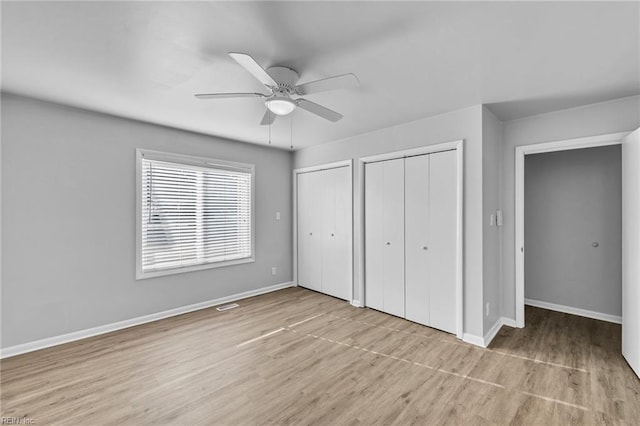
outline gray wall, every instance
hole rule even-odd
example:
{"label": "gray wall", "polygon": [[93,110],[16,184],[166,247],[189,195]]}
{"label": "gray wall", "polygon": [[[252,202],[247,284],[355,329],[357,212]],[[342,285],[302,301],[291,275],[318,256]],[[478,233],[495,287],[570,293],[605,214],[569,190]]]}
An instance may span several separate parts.
{"label": "gray wall", "polygon": [[[4,94],[2,98],[2,348],[226,296],[292,280],[291,157],[290,152],[221,139]],[[135,281],[135,148],[144,148],[256,164],[256,259],[254,263]],[[278,276],[271,276],[271,266],[278,266]],[[282,219],[275,222],[275,211],[281,211]]]}
{"label": "gray wall", "polygon": [[[621,316],[621,204],[621,146],[603,147],[527,155],[525,161],[525,298],[568,306],[617,316]],[[598,242],[600,247],[592,248],[592,242]]]}
{"label": "gray wall", "polygon": [[549,113],[503,123],[502,139],[503,143],[503,204],[504,217],[503,238],[503,268],[502,315],[515,320],[515,225],[514,221],[515,205],[515,146],[525,145],[634,130],[640,126],[640,95],[616,100]]}
{"label": "gray wall", "polygon": [[[482,153],[483,175],[483,192],[482,196],[483,208],[483,308],[484,320],[483,335],[487,334],[501,316],[501,286],[502,228],[495,224],[495,211],[501,208],[501,191],[502,185],[501,178],[502,124],[489,109],[483,106],[482,113],[482,132],[483,148]],[[491,225],[490,217],[494,215],[494,225]],[[489,313],[485,310],[489,303]]]}
{"label": "gray wall", "polygon": [[483,213],[482,194],[483,188],[482,155],[482,107],[479,105],[371,132],[346,139],[303,149],[294,153],[294,167],[299,168],[347,159],[354,159],[354,183],[355,193],[354,215],[356,219],[354,229],[354,258],[356,267],[354,269],[355,281],[354,296],[358,301],[363,296],[359,294],[360,271],[357,267],[362,257],[358,243],[362,237],[359,219],[361,214],[358,190],[360,184],[358,158],[373,155],[455,140],[464,139],[464,316],[464,333],[479,337],[483,337]]}

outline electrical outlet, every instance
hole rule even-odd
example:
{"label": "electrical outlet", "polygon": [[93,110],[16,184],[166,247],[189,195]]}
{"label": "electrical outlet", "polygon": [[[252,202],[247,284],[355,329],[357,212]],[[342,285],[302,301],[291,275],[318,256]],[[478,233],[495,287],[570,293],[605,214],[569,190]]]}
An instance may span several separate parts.
{"label": "electrical outlet", "polygon": [[275,266],[271,268],[271,275],[274,276],[277,274],[277,266],[276,268]]}
{"label": "electrical outlet", "polygon": [[490,303],[488,303],[490,302],[486,303],[485,316],[489,316],[490,312]]}
{"label": "electrical outlet", "polygon": [[276,212],[276,220],[280,220],[281,219],[281,215],[280,212]]}
{"label": "electrical outlet", "polygon": [[495,216],[496,215],[492,214],[490,216],[489,226],[494,227],[496,223],[495,222]]}

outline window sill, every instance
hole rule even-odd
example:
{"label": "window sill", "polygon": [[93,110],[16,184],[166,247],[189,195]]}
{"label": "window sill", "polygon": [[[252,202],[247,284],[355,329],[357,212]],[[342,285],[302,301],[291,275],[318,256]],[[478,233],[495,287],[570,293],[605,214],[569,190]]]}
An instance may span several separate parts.
{"label": "window sill", "polygon": [[209,263],[177,268],[157,270],[153,271],[141,271],[139,268],[136,272],[136,280],[139,280],[163,276],[179,274],[190,272],[203,270],[223,267],[244,264],[255,262],[255,257],[247,258],[237,259],[226,261]]}

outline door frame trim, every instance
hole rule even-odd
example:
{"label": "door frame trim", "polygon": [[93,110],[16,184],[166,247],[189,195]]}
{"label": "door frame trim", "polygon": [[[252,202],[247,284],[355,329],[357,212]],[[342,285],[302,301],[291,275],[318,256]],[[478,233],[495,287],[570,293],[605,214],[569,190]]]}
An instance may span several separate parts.
{"label": "door frame trim", "polygon": [[356,262],[359,273],[359,292],[361,300],[360,305],[365,306],[366,297],[365,282],[365,202],[364,198],[365,188],[365,178],[364,167],[368,163],[403,158],[452,150],[456,150],[457,172],[457,178],[456,247],[456,337],[463,339],[464,310],[463,271],[463,242],[464,232],[463,223],[464,201],[464,139],[423,146],[421,147],[358,158],[358,177],[357,200],[358,212],[357,217],[359,237],[357,241],[360,255]]}
{"label": "door frame trim", "polygon": [[358,306],[359,302],[354,300],[354,273],[353,262],[354,256],[353,252],[354,246],[354,227],[353,178],[353,159],[340,161],[316,165],[302,168],[294,169],[292,173],[293,177],[292,193],[293,205],[292,219],[293,225],[293,281],[298,287],[298,230],[297,215],[298,211],[297,182],[297,176],[300,174],[344,167],[348,167],[350,172],[349,175],[349,187],[352,212],[351,213],[351,246],[349,263],[350,273],[350,299],[348,300],[353,306]]}
{"label": "door frame trim", "polygon": [[524,308],[525,304],[524,281],[524,262],[525,254],[523,250],[524,246],[524,176],[525,155],[531,154],[597,147],[621,144],[622,139],[632,132],[619,132],[594,136],[584,137],[523,145],[515,147],[515,243],[514,247],[515,257],[515,313],[516,327],[521,328],[525,327]]}

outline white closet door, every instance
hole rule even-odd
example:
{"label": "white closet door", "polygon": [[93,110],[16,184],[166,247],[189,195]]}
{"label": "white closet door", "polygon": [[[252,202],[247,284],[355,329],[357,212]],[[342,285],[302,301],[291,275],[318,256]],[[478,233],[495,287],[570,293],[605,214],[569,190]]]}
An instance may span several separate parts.
{"label": "white closet door", "polygon": [[365,297],[367,306],[401,317],[405,316],[404,245],[404,159],[398,159],[366,164],[365,173],[365,272],[366,286]]}
{"label": "white closet door", "polygon": [[404,317],[405,313],[404,238],[405,234],[404,223],[404,159],[383,161],[384,169],[383,192],[384,196],[383,217],[384,255],[383,253],[384,311],[394,315]]}
{"label": "white closet door", "polygon": [[324,170],[297,174],[297,201],[298,285],[347,300],[351,299],[352,279],[351,269],[352,237],[352,207],[351,170],[348,166]]}
{"label": "white closet door", "polygon": [[321,180],[317,172],[298,174],[298,270],[298,284],[303,287],[321,292],[322,272],[322,220],[321,199],[317,195],[321,189]]}
{"label": "white closet door", "polygon": [[334,209],[335,217],[335,238],[333,239],[335,247],[333,265],[336,272],[336,285],[334,288],[334,296],[347,300],[351,300],[352,294],[352,255],[353,233],[353,216],[352,212],[353,206],[351,169],[349,166],[335,169],[334,179],[335,199]]}
{"label": "white closet door", "polygon": [[406,318],[412,321],[426,325],[430,325],[429,312],[429,270],[430,266],[429,257],[429,233],[429,157],[425,155],[405,158],[405,257]]}
{"label": "white closet door", "polygon": [[428,265],[429,271],[429,298],[430,326],[452,333],[456,333],[456,223],[457,201],[456,189],[457,173],[457,156],[455,151],[447,151],[429,155],[429,206],[428,229],[429,237],[428,252],[429,260]]}
{"label": "white closet door", "polygon": [[322,219],[321,198],[316,195],[321,192],[323,183],[322,176],[318,173],[310,173],[311,183],[309,196],[311,200],[310,213],[310,257],[312,260],[310,264],[310,275],[311,279],[309,288],[317,291],[321,291],[322,275]]}
{"label": "white closet door", "polygon": [[321,241],[322,247],[322,275],[321,292],[334,296],[334,287],[336,287],[337,272],[334,267],[334,262],[337,256],[331,251],[336,249],[334,242],[335,236],[335,169],[314,172],[321,175],[321,185],[316,196],[320,198],[320,202],[319,206],[322,223]]}
{"label": "white closet door", "polygon": [[350,168],[346,167],[342,167],[327,170],[322,172],[322,191],[320,195],[322,200],[322,292],[340,298],[347,300],[351,298],[351,270],[352,220],[351,183]]}
{"label": "white closet door", "polygon": [[383,207],[385,203],[383,188],[384,176],[384,162],[366,163],[365,168],[365,306],[384,311],[384,287],[383,274],[384,268],[383,263],[385,244],[383,232]]}
{"label": "white closet door", "polygon": [[310,280],[310,263],[309,246],[310,240],[309,235],[310,231],[309,208],[310,210],[309,189],[309,182],[308,173],[298,174],[296,182],[297,188],[297,267],[298,283],[300,286],[307,287]]}

